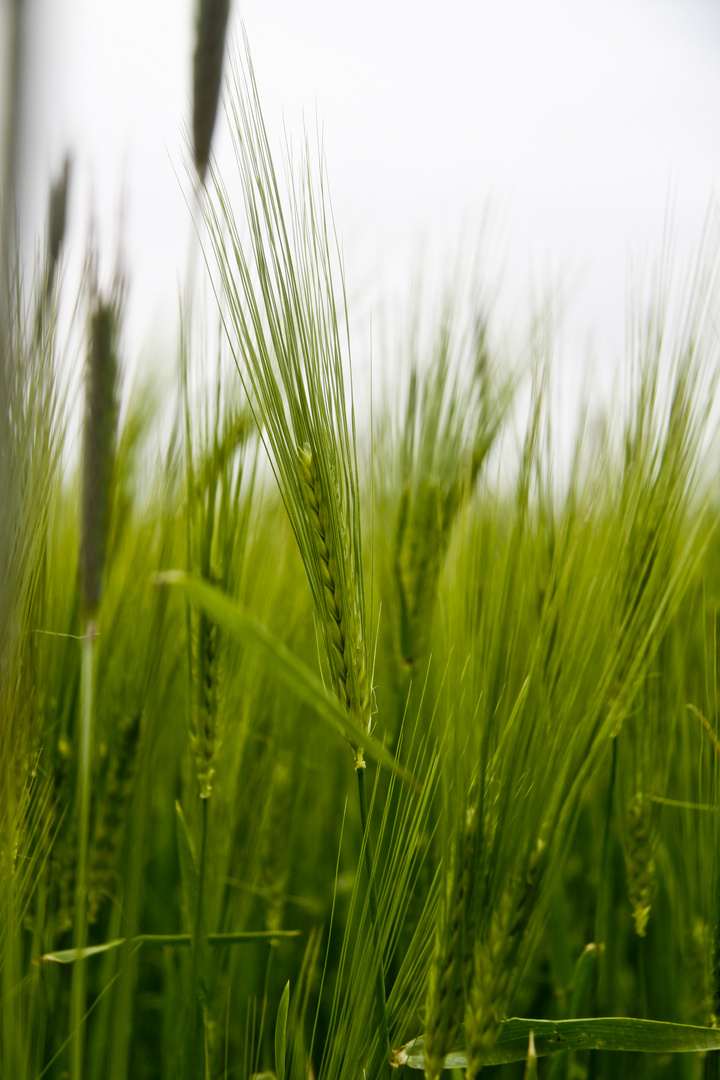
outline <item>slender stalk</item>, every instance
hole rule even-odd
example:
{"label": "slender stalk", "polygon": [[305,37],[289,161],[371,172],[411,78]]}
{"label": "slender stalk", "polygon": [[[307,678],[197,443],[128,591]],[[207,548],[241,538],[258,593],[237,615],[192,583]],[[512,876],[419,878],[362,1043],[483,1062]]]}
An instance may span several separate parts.
{"label": "slender stalk", "polygon": [[[595,1016],[598,1009],[605,1010],[610,999],[609,984],[610,980],[609,937],[609,927],[612,887],[608,879],[610,871],[610,849],[613,808],[617,775],[617,738],[613,738],[611,753],[611,770],[606,800],[604,819],[604,827],[600,860],[600,878],[594,930],[595,942],[605,946],[598,955],[598,971],[595,985],[594,1002]],[[589,1053],[588,1080],[595,1080],[600,1066],[601,1053],[593,1049]]]}
{"label": "slender stalk", "polygon": [[361,824],[363,835],[365,863],[368,881],[370,908],[374,946],[376,957],[376,1002],[379,1015],[380,1033],[384,1051],[384,1059],[387,1067],[386,1071],[390,1072],[390,1052],[385,985],[378,921],[378,905],[373,868],[374,861],[368,822],[368,811],[365,784],[365,764],[362,758],[356,767]]}
{"label": "slender stalk", "polygon": [[609,925],[612,890],[612,883],[607,879],[610,872],[610,849],[612,826],[613,807],[617,777],[617,738],[613,738],[611,750],[611,770],[607,794],[604,819],[604,827],[600,860],[600,881],[595,923],[595,942],[607,946],[599,955],[598,962],[597,997],[596,1006],[604,1009],[608,1007],[609,996],[609,941]]}
{"label": "slender stalk", "polygon": [[[85,949],[87,942],[88,845],[90,806],[90,773],[93,697],[93,671],[94,649],[98,628],[93,618],[86,622],[86,631],[82,641],[81,666],[81,698],[77,793],[78,819],[78,843],[75,900],[75,948],[80,951]],[[86,998],[85,958],[81,955],[74,966],[71,989],[71,1033],[73,1037],[71,1055],[71,1077],[75,1080],[81,1080],[83,1072],[84,1025]]]}
{"label": "slender stalk", "polygon": [[[13,991],[19,969],[16,894],[15,878],[12,872],[12,853],[15,841],[15,830],[16,810],[12,772],[9,766],[3,777],[4,787],[2,808],[8,823],[8,835],[4,848],[0,847],[0,870],[5,884],[0,897],[0,943],[2,963],[0,969],[2,976],[0,987],[0,1007],[2,1015],[2,1038],[0,1042],[0,1068],[10,1075],[10,1070],[18,1067],[17,1043],[16,1038],[18,1013],[17,996]],[[8,767],[12,761],[8,754]]]}
{"label": "slender stalk", "polygon": [[204,973],[204,953],[203,914],[205,879],[208,806],[208,799],[204,797],[201,801],[202,807],[201,842],[198,872],[198,888],[191,971],[190,996],[191,1020],[189,1027],[190,1046],[187,1060],[190,1065],[189,1076],[194,1077],[200,1075],[199,1069],[200,1057],[198,1050],[197,1022],[198,1018],[198,984]]}
{"label": "slender stalk", "polygon": [[637,937],[637,962],[639,991],[638,995],[639,1001],[640,1017],[644,1019],[650,1018],[648,1002],[648,966],[647,937]]}

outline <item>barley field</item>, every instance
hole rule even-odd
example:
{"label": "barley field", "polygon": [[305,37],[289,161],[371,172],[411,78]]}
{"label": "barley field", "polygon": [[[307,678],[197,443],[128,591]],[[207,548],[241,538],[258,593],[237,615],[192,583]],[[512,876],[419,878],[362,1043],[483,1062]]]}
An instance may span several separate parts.
{"label": "barley field", "polygon": [[717,617],[720,595],[717,416],[719,259],[712,226],[688,283],[661,275],[628,340],[628,395],[599,422],[580,418],[567,476],[555,462],[549,342],[540,316],[522,357],[508,358],[487,324],[442,306],[433,330],[392,359],[396,382],[362,412],[354,401],[347,298],[325,173],[311,151],[287,162],[270,149],[247,44],[227,67],[227,105],[238,173],[227,186],[211,155],[229,5],[204,0],[197,26],[191,159],[198,262],[212,283],[220,343],[205,335],[191,299],[182,303],[177,406],[169,425],[161,402],[123,385],[123,273],[103,285],[91,256],[78,305],[84,342],[82,453],[76,466],[65,452],[71,427],[58,318],[65,296],[62,267],[67,168],[52,188],[45,251],[33,272],[4,250],[0,419],[0,1076],[9,1080],[220,1080],[370,1080],[405,1075],[606,1080],[631,1077],[720,1079],[720,734]]}

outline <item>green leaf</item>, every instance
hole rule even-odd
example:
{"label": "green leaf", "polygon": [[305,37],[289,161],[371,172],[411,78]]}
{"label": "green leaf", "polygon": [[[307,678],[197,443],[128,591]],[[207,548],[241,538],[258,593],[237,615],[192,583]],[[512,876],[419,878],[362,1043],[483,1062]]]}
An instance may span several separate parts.
{"label": "green leaf", "polygon": [[290,985],[288,980],[283,991],[278,1009],[275,1032],[275,1071],[277,1080],[285,1080],[285,1057],[286,1027],[289,1003]]}
{"label": "green leaf", "polygon": [[[129,938],[115,939],[101,944],[80,949],[75,948],[48,953],[40,957],[40,961],[50,961],[66,964],[82,959],[114,950],[127,943],[139,947],[189,947],[192,943],[192,934],[142,934]],[[210,946],[232,945],[299,936],[300,930],[234,932],[208,935],[207,942]]]}
{"label": "green leaf", "polygon": [[[720,1028],[701,1027],[629,1018],[601,1018],[555,1021],[512,1018],[503,1024],[495,1046],[487,1055],[484,1064],[488,1066],[527,1060],[529,1035],[533,1032],[537,1057],[562,1051],[598,1049],[608,1051],[656,1053],[700,1052],[720,1050]],[[422,1035],[394,1052],[393,1059],[397,1066],[405,1064],[414,1069],[424,1070],[423,1039]],[[466,1055],[463,1049],[448,1054],[445,1061],[445,1069],[466,1068]]]}
{"label": "green leaf", "polygon": [[82,948],[75,948],[48,953],[40,957],[40,961],[50,961],[64,964],[68,964],[80,959],[85,959],[92,956],[108,952],[118,948],[125,943],[129,939],[115,939],[99,945]]}
{"label": "green leaf", "polygon": [[299,698],[313,709],[317,716],[342,734],[354,745],[362,746],[368,756],[385,765],[419,791],[419,784],[407,770],[397,762],[383,745],[369,737],[360,724],[345,712],[335,698],[328,695],[319,679],[304,662],[295,655],[259,621],[236,605],[217,589],[178,570],[156,575],[155,580],[160,585],[176,585],[190,601],[201,607],[212,620],[226,632],[260,654],[275,676]]}

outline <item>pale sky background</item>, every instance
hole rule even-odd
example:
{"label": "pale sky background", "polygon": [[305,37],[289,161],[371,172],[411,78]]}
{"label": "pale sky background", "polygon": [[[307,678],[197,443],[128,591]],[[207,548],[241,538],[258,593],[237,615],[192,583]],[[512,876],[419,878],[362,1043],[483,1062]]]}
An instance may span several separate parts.
{"label": "pale sky background", "polygon": [[[285,134],[298,141],[304,124],[322,129],[334,214],[343,242],[351,300],[361,340],[354,343],[356,359],[369,353],[370,327],[393,315],[423,257],[431,275],[451,266],[459,250],[470,256],[486,220],[486,279],[491,293],[499,282],[498,321],[524,318],[534,297],[560,282],[569,302],[559,341],[563,370],[578,381],[588,362],[606,385],[624,354],[626,307],[638,267],[658,260],[669,213],[679,263],[696,248],[720,187],[720,0],[494,0],[394,3],[390,0],[247,0],[234,7],[231,36],[237,42],[240,15],[246,26],[272,146],[281,152]],[[127,356],[151,365],[172,357],[177,329],[178,293],[185,276],[192,228],[184,193],[189,187],[182,163],[183,129],[189,122],[194,7],[186,0],[25,0],[27,60],[23,119],[21,225],[26,251],[41,233],[50,178],[68,148],[74,158],[67,253],[70,281],[81,263],[91,205],[94,209],[108,277],[116,241],[118,208],[124,195],[124,240],[130,287],[124,346]],[[215,141],[224,176],[232,177],[232,160],[223,116]]]}

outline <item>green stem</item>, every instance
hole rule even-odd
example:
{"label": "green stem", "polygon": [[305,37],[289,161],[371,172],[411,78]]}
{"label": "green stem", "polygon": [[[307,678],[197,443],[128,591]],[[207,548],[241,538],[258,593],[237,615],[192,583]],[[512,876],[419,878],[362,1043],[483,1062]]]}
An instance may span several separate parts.
{"label": "green stem", "polygon": [[[198,1067],[201,1059],[199,1052],[197,1031],[198,1013],[199,980],[204,978],[204,950],[205,942],[203,930],[203,914],[205,879],[208,805],[208,798],[201,799],[202,809],[201,843],[198,873],[198,888],[195,927],[192,955],[190,998],[191,1021],[189,1027],[190,1046],[187,1060],[190,1065],[190,1077],[194,1078],[201,1075]],[[204,1033],[203,1035],[203,1058],[204,1056]]]}
{"label": "green stem", "polygon": [[[597,1009],[608,1010],[611,996],[609,988],[609,967],[610,937],[609,930],[612,899],[612,882],[608,880],[611,868],[610,853],[613,808],[617,773],[617,736],[612,741],[611,769],[606,801],[604,827],[600,860],[600,879],[597,891],[597,900],[594,935],[596,944],[604,946],[598,957],[598,969],[594,997],[594,1011],[591,1015],[597,1015]],[[596,1050],[590,1050],[587,1080],[595,1080],[600,1066],[600,1053]]]}
{"label": "green stem", "polygon": [[[97,628],[93,619],[88,619],[82,641],[81,664],[81,696],[77,792],[78,820],[78,842],[75,899],[75,948],[80,951],[85,949],[87,942],[87,915],[89,819],[90,815],[90,774],[93,696],[93,670],[94,650]],[[72,1039],[71,1050],[71,1080],[82,1080],[86,997],[85,959],[82,955],[74,965],[71,988],[70,1030]]]}
{"label": "green stem", "polygon": [[378,906],[373,867],[374,862],[368,820],[368,812],[365,785],[365,767],[363,762],[356,769],[357,776],[361,823],[364,841],[364,854],[368,883],[370,908],[374,946],[376,955],[376,1001],[379,1014],[380,1032],[387,1070],[390,1071],[390,1051],[383,963],[379,936],[378,913]]}
{"label": "green stem", "polygon": [[598,970],[596,1007],[607,1009],[609,1005],[610,993],[608,984],[610,941],[609,927],[611,914],[612,896],[612,882],[609,878],[611,870],[610,852],[612,828],[613,807],[617,777],[617,737],[612,739],[611,756],[611,769],[606,801],[604,827],[600,860],[600,882],[598,888],[598,895],[595,924],[595,942],[606,946],[598,957]]}
{"label": "green stem", "polygon": [[639,992],[639,1014],[641,1018],[645,1019],[650,1017],[648,998],[647,963],[648,963],[647,940],[646,936],[637,939],[637,957]]}

